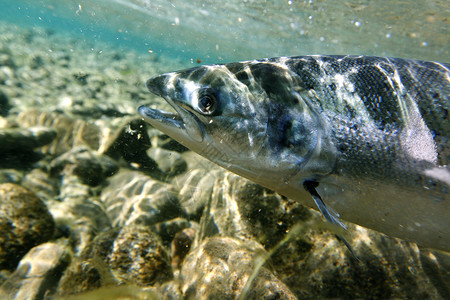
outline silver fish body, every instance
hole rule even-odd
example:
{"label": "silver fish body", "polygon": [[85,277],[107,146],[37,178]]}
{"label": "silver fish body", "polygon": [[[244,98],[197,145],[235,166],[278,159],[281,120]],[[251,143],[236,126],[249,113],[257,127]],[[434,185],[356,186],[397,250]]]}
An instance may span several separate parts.
{"label": "silver fish body", "polygon": [[343,219],[393,236],[417,242],[423,246],[450,252],[450,209],[449,205],[450,173],[448,165],[450,159],[449,140],[450,123],[449,118],[450,68],[448,64],[403,59],[360,56],[317,56],[284,57],[201,67],[160,75],[147,81],[148,90],[165,98],[177,113],[170,113],[141,106],[138,111],[146,121],[194,151],[229,170],[313,208],[317,205],[328,220],[338,225],[343,225],[327,206],[338,212]]}

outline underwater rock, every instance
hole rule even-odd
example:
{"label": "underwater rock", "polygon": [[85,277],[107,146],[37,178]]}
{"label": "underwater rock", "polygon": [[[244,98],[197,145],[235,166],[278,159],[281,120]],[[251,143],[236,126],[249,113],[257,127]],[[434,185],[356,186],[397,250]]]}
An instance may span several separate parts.
{"label": "underwater rock", "polygon": [[70,265],[65,271],[60,280],[56,294],[63,299],[67,296],[86,292],[99,289],[104,286],[113,286],[118,284],[114,279],[110,269],[103,260],[97,259],[74,259]]}
{"label": "underwater rock", "polygon": [[174,269],[179,269],[184,259],[190,250],[195,238],[196,230],[193,228],[186,228],[176,233],[172,241],[171,247],[172,267]]}
{"label": "underwater rock", "polygon": [[[437,252],[419,248],[414,244],[390,238],[381,234],[358,226],[352,233],[352,239],[349,241],[360,261],[351,258],[338,244],[334,243],[330,236],[324,235],[313,237],[316,241],[312,252],[302,259],[290,259],[289,264],[284,260],[288,257],[295,257],[289,248],[280,249],[274,256],[274,266],[276,262],[283,266],[283,270],[276,268],[281,278],[285,276],[285,283],[289,286],[293,286],[302,291],[298,296],[312,298],[356,298],[387,299],[416,298],[418,294],[422,299],[446,299],[448,295],[448,284],[441,284],[448,270],[449,255],[445,253],[443,258],[447,261],[447,271],[443,260],[437,260]],[[422,253],[432,261],[432,271],[425,266]]]}
{"label": "underwater rock", "polygon": [[37,148],[49,144],[56,137],[56,133],[53,129],[44,127],[32,127],[28,128],[4,128],[0,129],[0,154],[2,158],[0,161],[0,168],[30,169],[37,161],[41,160],[44,156],[41,151],[33,151]]}
{"label": "underwater rock", "polygon": [[171,185],[157,181],[137,171],[121,170],[109,179],[109,184],[102,191],[101,198],[112,221],[113,226],[123,226],[132,224],[149,226],[164,221],[185,215],[180,205],[177,197],[178,193]]}
{"label": "underwater rock", "polygon": [[[388,237],[377,232],[348,223],[349,229],[348,240],[359,260],[354,259],[342,245],[330,232],[316,232],[311,234],[309,238],[313,245],[310,253],[299,251],[295,249],[300,247],[295,240],[280,248],[272,257],[273,264],[280,278],[296,293],[299,298],[345,298],[386,299],[416,298],[420,294],[422,299],[446,299],[448,294],[448,284],[442,284],[450,262],[450,255],[441,252],[418,248],[415,244]],[[424,261],[432,262],[428,267]]]}
{"label": "underwater rock", "polygon": [[92,187],[83,183],[78,176],[68,174],[62,177],[59,201],[52,201],[48,202],[49,209],[54,217],[58,230],[58,234],[69,237],[73,244],[75,253],[81,252],[93,239],[99,233],[105,231],[111,228],[111,222],[105,210],[102,202],[96,197]]}
{"label": "underwater rock", "polygon": [[95,124],[79,119],[73,119],[64,114],[55,112],[44,112],[34,109],[31,109],[20,112],[16,120],[21,127],[44,126],[53,129],[56,133],[56,137],[52,143],[40,149],[44,154],[60,155],[77,146],[83,146],[93,150],[98,150],[100,145],[101,138],[101,131]]}
{"label": "underwater rock", "polygon": [[14,69],[15,67],[16,69],[16,64],[15,64],[13,59],[10,54],[6,53],[0,53],[0,66],[6,66]]}
{"label": "underwater rock", "polygon": [[83,183],[92,186],[96,186],[103,182],[105,178],[114,174],[118,169],[116,162],[108,157],[103,155],[99,155],[95,153],[87,147],[76,147],[58,157],[51,162],[50,165],[51,174],[55,175],[58,174],[66,174],[70,173],[72,175],[78,176]]}
{"label": "underwater rock", "polygon": [[158,298],[154,298],[157,299],[176,300],[181,299],[185,299],[180,291],[178,282],[176,279],[171,281],[163,283],[162,285],[158,287],[158,291],[161,296]]}
{"label": "underwater rock", "polygon": [[[4,270],[0,270],[0,286],[11,276],[12,272],[10,270],[2,269]],[[1,290],[1,286],[0,289]],[[1,292],[0,293],[1,295]]]}
{"label": "underwater rock", "polygon": [[297,222],[303,222],[308,220],[312,216],[309,209],[296,202],[283,197],[252,182],[230,172],[224,172],[221,177],[217,177],[214,185],[210,203],[207,210],[203,215],[201,219],[201,229],[199,233],[199,239],[218,234],[242,239],[246,238],[250,238],[255,240],[269,248],[284,238],[288,229]]}
{"label": "underwater rock", "polygon": [[169,177],[173,177],[182,173],[186,171],[187,167],[187,163],[180,154],[174,151],[167,150],[160,148],[151,148],[146,152],[148,156],[156,162],[158,166],[159,170],[161,170],[164,176]]}
{"label": "underwater rock", "polygon": [[15,76],[16,76],[14,69],[11,68],[6,66],[0,66],[0,84],[7,86],[15,86],[13,85],[17,84],[17,80],[15,80]]}
{"label": "underwater rock", "polygon": [[34,148],[41,147],[48,144],[54,140],[56,136],[56,133],[53,129],[45,127],[31,127],[27,128],[4,128],[0,129],[0,153],[13,152],[28,152]]}
{"label": "underwater rock", "polygon": [[55,178],[50,177],[48,173],[40,169],[33,169],[25,175],[21,183],[24,187],[34,192],[37,196],[46,201],[53,199],[58,196],[59,192],[59,181]]}
{"label": "underwater rock", "polygon": [[8,113],[11,107],[8,96],[0,90],[0,116],[6,116]]}
{"label": "underwater rock", "polygon": [[123,158],[126,162],[156,178],[162,178],[163,176],[160,171],[156,162],[145,153],[150,146],[149,138],[146,130],[147,126],[143,120],[134,118],[126,121],[125,125],[121,126],[111,138],[109,142],[104,146],[105,150],[104,153],[116,159]]}
{"label": "underwater rock", "polygon": [[162,244],[158,236],[145,227],[132,225],[121,228],[114,228],[106,232],[100,234],[88,245],[75,261],[71,265],[62,277],[57,293],[61,296],[94,290],[104,286],[111,286],[122,285],[128,283],[132,283],[138,286],[146,286],[165,282],[169,280],[173,277],[168,253]]}
{"label": "underwater rock", "polygon": [[186,173],[176,177],[172,181],[172,185],[176,187],[179,191],[179,198],[181,206],[183,207],[191,219],[199,220],[205,207],[210,201],[213,189],[217,179],[223,177],[224,170],[222,169],[213,168],[212,170],[200,169],[198,167],[194,169],[191,169]]}
{"label": "underwater rock", "polygon": [[98,234],[111,228],[111,223],[101,203],[93,197],[77,197],[73,197],[62,202],[56,201],[49,202],[49,209],[54,217],[58,235],[68,237],[73,245],[76,254],[84,250],[84,249]]}
{"label": "underwater rock", "polygon": [[181,289],[184,298],[191,299],[236,299],[240,297],[244,299],[297,299],[287,286],[274,276],[274,274],[265,266],[261,266],[253,280],[249,285],[248,292],[243,292],[246,285],[252,276],[258,263],[267,255],[262,246],[255,242],[247,240],[241,240],[230,238],[224,238],[214,237],[206,239],[199,247],[192,250],[186,257],[180,273]]}
{"label": "underwater rock", "polygon": [[98,189],[100,184],[115,171],[117,167],[114,161],[105,156],[97,154],[87,148],[82,147],[75,148],[53,160],[50,164],[50,173],[60,180],[59,201],[53,201],[49,203],[49,208],[53,215],[57,224],[58,229],[62,234],[66,232],[74,242],[76,253],[81,252],[91,240],[100,232],[107,230],[111,227],[111,222],[106,212],[103,204],[98,198]]}
{"label": "underwater rock", "polygon": [[148,126],[148,130],[147,131],[150,138],[151,144],[153,148],[160,148],[181,153],[190,150],[167,135],[163,133],[159,130],[155,129],[152,127]]}
{"label": "underwater rock", "polygon": [[33,55],[28,58],[28,66],[32,69],[36,69],[45,65],[45,63],[43,59],[40,55]]}
{"label": "underwater rock", "polygon": [[17,170],[13,169],[0,169],[0,184],[3,183],[13,183],[20,184],[23,178],[23,173]]}
{"label": "underwater rock", "polygon": [[148,285],[152,285],[156,283],[161,283],[172,279],[173,275],[171,267],[169,255],[163,246],[159,237],[154,233],[142,226],[125,226],[120,232],[114,242],[111,253],[107,256],[108,264],[111,268],[114,275],[121,282],[132,282],[135,284],[143,286]]}
{"label": "underwater rock", "polygon": [[35,299],[43,299],[46,293],[50,293],[54,291],[65,268],[69,265],[71,258],[70,250],[65,246],[53,243],[45,243],[31,249],[21,260],[15,272],[4,282],[0,288],[0,294],[10,299],[22,300]]}
{"label": "underwater rock", "polygon": [[149,227],[151,230],[160,236],[165,246],[169,246],[177,233],[187,228],[194,228],[196,231],[199,225],[199,224],[194,221],[190,221],[184,218],[177,217],[173,219],[157,223]]}
{"label": "underwater rock", "polygon": [[118,285],[118,281],[114,277],[108,264],[107,257],[110,252],[114,242],[120,231],[120,228],[115,228],[98,234],[83,250],[78,257],[74,259],[61,278],[56,294],[62,297],[94,290],[104,286],[111,286]]}
{"label": "underwater rock", "polygon": [[0,268],[11,269],[15,268],[18,262],[27,251],[33,247],[49,240],[53,236],[55,224],[52,216],[43,201],[30,191],[17,184],[6,183],[0,185]]}

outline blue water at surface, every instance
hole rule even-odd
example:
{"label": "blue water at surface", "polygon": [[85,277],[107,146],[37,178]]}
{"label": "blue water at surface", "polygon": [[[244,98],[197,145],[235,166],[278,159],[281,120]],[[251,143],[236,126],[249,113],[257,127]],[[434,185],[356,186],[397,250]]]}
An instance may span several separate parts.
{"label": "blue water at surface", "polygon": [[119,45],[145,53],[159,53],[182,59],[188,63],[198,58],[204,63],[214,63],[286,55],[325,54],[357,54],[404,57],[449,62],[449,53],[447,47],[449,36],[448,30],[450,6],[447,1],[394,1],[293,1],[220,1],[144,0],[48,1],[36,0],[18,1],[2,0],[1,19],[24,27],[47,28],[89,41],[101,41],[113,48]]}

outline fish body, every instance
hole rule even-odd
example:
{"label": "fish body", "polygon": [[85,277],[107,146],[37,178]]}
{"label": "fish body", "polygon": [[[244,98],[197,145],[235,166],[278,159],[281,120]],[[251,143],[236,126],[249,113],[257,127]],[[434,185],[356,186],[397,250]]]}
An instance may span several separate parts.
{"label": "fish body", "polygon": [[313,208],[318,207],[328,221],[344,227],[339,218],[400,238],[417,242],[423,246],[450,252],[449,192],[450,186],[449,116],[450,68],[449,64],[404,59],[361,56],[315,56],[285,57],[197,67],[154,77],[146,83],[149,90],[165,99],[177,112],[170,113],[141,106],[138,111],[146,121],[194,151],[225,168],[277,192]]}

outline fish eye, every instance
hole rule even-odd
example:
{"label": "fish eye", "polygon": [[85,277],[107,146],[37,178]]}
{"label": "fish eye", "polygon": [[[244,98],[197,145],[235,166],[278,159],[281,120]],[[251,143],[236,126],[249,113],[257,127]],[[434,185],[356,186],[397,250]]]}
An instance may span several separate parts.
{"label": "fish eye", "polygon": [[217,99],[215,94],[213,90],[209,88],[207,88],[199,90],[198,95],[198,103],[197,105],[200,112],[205,115],[211,115],[216,111],[217,105]]}

